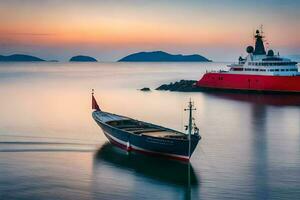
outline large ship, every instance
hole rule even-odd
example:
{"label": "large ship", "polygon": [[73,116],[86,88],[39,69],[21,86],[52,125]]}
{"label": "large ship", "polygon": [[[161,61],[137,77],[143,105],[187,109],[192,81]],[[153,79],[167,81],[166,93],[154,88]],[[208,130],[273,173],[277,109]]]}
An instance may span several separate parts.
{"label": "large ship", "polygon": [[237,90],[244,91],[269,92],[300,93],[300,74],[298,70],[297,62],[291,60],[280,56],[279,53],[275,55],[273,50],[269,50],[266,52],[264,44],[264,37],[261,31],[257,30],[255,36],[255,47],[249,45],[246,50],[248,55],[244,58],[240,56],[238,63],[228,65],[229,69],[228,71],[207,72],[196,84],[196,86],[206,89]]}
{"label": "large ship", "polygon": [[187,161],[189,160],[197,145],[201,137],[199,134],[199,130],[193,122],[192,111],[195,110],[191,101],[189,103],[189,107],[185,110],[189,111],[189,123],[186,127],[188,134],[157,125],[150,123],[137,120],[132,118],[111,113],[102,111],[99,107],[92,93],[92,107],[94,110],[92,115],[97,124],[101,127],[105,135],[112,144],[125,150],[130,151],[134,151],[152,155],[156,155],[168,157],[175,159]]}

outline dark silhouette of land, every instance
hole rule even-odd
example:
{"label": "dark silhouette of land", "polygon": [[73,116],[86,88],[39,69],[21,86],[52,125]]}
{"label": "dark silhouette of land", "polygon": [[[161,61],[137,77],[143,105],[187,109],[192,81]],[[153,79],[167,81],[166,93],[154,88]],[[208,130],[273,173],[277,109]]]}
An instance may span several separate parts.
{"label": "dark silhouette of land", "polygon": [[75,56],[70,59],[70,62],[99,62],[94,58],[89,56],[77,55],[79,56]]}
{"label": "dark silhouette of land", "polygon": [[145,92],[150,91],[152,90],[148,87],[143,87],[145,88],[141,88],[140,91],[144,91]]}
{"label": "dark silhouette of land", "polygon": [[200,88],[196,87],[195,85],[197,81],[195,80],[181,80],[173,83],[172,82],[168,84],[164,84],[155,89],[158,90],[165,90],[172,91],[187,92],[191,92],[200,91]]}
{"label": "dark silhouette of land", "polygon": [[7,56],[0,55],[0,62],[39,62],[46,61],[42,59],[34,56],[21,54],[15,54]]}
{"label": "dark silhouette of land", "polygon": [[197,54],[191,55],[185,55],[177,54],[179,55],[174,55],[161,51],[155,51],[153,52],[141,52],[132,54],[125,57],[119,60],[118,62],[210,62],[212,61],[202,56]]}

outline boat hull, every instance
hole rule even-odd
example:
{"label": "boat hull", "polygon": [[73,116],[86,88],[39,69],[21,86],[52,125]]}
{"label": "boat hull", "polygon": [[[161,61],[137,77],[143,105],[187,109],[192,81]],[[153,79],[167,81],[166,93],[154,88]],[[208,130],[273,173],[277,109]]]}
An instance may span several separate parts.
{"label": "boat hull", "polygon": [[[98,120],[97,117],[93,117],[97,123],[101,128],[108,139],[111,143],[120,148],[129,151],[134,151],[152,155],[169,157],[173,159],[188,161],[190,158],[188,150],[189,144],[187,140],[183,140],[164,138],[160,138],[142,135],[136,135],[111,126],[104,122]],[[196,147],[200,139],[200,138],[192,135],[191,140],[191,155]]]}
{"label": "boat hull", "polygon": [[208,89],[216,89],[231,90],[250,91],[284,93],[300,93],[300,76],[280,76],[262,75],[240,74],[236,74],[212,72],[213,73],[206,73],[196,84],[196,86],[201,88]]}

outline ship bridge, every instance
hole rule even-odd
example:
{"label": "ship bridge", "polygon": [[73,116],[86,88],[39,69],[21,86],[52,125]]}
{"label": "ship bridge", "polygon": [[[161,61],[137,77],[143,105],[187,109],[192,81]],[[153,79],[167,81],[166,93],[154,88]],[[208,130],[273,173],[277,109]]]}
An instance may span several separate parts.
{"label": "ship bridge", "polygon": [[300,74],[298,70],[297,62],[291,60],[286,58],[280,57],[279,53],[275,55],[273,50],[270,50],[266,53],[263,40],[264,36],[263,36],[258,29],[255,36],[254,36],[256,40],[255,44],[255,48],[249,45],[246,50],[248,54],[246,58],[239,57],[239,62],[228,65],[230,69],[228,73],[249,74],[265,75],[290,76],[299,76]]}

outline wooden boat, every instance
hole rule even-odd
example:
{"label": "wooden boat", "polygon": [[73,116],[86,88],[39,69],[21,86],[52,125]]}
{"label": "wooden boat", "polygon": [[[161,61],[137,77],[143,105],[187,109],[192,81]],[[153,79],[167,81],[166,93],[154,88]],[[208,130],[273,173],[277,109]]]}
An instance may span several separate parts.
{"label": "wooden boat", "polygon": [[195,149],[201,137],[199,134],[199,130],[193,122],[192,111],[195,109],[191,100],[186,111],[189,111],[189,123],[186,127],[188,134],[157,125],[151,123],[145,122],[128,117],[102,111],[98,105],[92,92],[92,107],[94,110],[92,114],[93,118],[103,131],[105,135],[111,143],[119,147],[128,151],[135,151],[147,154],[154,155],[164,156],[176,159],[188,161]]}

